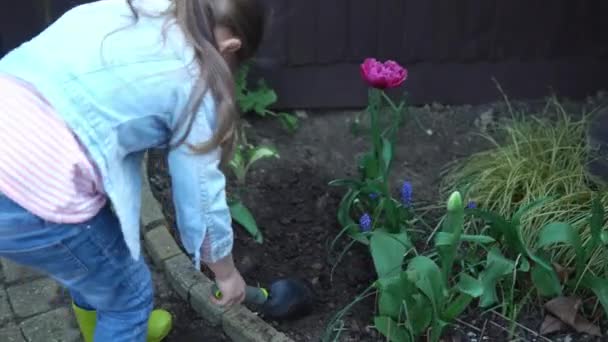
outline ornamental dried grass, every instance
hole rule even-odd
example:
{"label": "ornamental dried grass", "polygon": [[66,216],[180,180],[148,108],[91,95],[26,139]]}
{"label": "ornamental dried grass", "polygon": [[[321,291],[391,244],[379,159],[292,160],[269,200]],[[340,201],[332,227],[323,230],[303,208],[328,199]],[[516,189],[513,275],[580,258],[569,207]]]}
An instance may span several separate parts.
{"label": "ornamental dried grass", "polygon": [[[498,135],[500,142],[488,135],[484,135],[495,147],[473,155],[467,159],[448,166],[443,178],[442,191],[445,196],[456,189],[464,189],[470,199],[474,200],[480,208],[491,210],[506,217],[511,217],[518,207],[544,197],[552,197],[553,200],[538,208],[527,213],[522,220],[522,236],[532,249],[540,230],[548,222],[559,221],[569,223],[578,231],[584,244],[588,243],[591,237],[589,223],[593,196],[599,193],[604,206],[608,205],[608,195],[604,186],[592,182],[586,171],[585,166],[590,157],[590,148],[587,143],[586,136],[588,113],[579,118],[569,115],[557,100],[551,99],[543,111],[537,116],[515,114],[512,110],[510,119],[500,125]],[[605,248],[598,247],[587,266],[588,270],[596,275],[604,277],[608,274],[608,255]],[[566,267],[573,266],[574,252],[566,247],[555,246],[552,250],[554,261]],[[477,229],[472,224],[469,229]]]}

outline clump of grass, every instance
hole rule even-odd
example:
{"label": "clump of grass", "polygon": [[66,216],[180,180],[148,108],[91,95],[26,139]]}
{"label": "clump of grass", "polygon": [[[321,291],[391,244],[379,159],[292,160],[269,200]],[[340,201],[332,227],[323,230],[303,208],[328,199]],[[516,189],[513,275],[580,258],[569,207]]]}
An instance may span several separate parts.
{"label": "clump of grass", "polygon": [[[538,116],[516,114],[512,112],[512,118],[502,123],[499,128],[497,137],[500,141],[489,135],[484,136],[495,146],[488,150],[478,153],[465,160],[449,166],[443,179],[442,192],[446,195],[456,188],[462,190],[481,207],[510,218],[519,206],[546,197],[552,197],[551,201],[527,213],[522,220],[522,234],[524,239],[532,247],[541,228],[550,221],[560,221],[570,223],[579,233],[584,244],[588,244],[590,237],[589,220],[593,197],[599,193],[604,206],[608,205],[608,193],[592,182],[586,171],[585,166],[589,159],[590,148],[587,144],[586,134],[588,114],[578,118],[568,114],[556,99],[552,99]],[[588,269],[596,275],[604,277],[608,274],[608,255],[603,248],[598,248],[589,263]],[[565,267],[572,266],[574,258],[574,252],[565,247],[555,247],[553,251],[554,261]]]}

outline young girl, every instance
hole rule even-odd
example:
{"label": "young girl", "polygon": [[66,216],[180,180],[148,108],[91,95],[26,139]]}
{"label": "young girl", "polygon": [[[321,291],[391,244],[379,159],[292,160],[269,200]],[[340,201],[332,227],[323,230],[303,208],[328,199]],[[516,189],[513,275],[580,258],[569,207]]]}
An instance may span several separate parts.
{"label": "young girl", "polygon": [[171,325],[171,315],[161,310],[152,311],[153,293],[150,273],[140,254],[140,217],[141,162],[146,149],[167,146],[178,227],[183,244],[197,266],[202,261],[212,270],[223,297],[217,304],[229,307],[244,300],[245,283],[234,265],[231,253],[233,238],[230,215],[225,196],[225,178],[219,167],[231,157],[237,117],[233,93],[232,69],[254,54],[260,43],[264,26],[263,10],[256,0],[102,0],[74,8],[33,39],[14,50],[0,60],[0,256],[45,272],[69,289],[81,330],[87,341],[136,341],[160,340],[167,335]]}

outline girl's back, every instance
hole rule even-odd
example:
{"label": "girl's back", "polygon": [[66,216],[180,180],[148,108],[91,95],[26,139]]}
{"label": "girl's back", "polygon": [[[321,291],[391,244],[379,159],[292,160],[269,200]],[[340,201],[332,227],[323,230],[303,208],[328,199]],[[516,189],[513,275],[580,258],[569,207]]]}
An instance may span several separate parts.
{"label": "girl's back", "polygon": [[[103,0],[73,8],[35,38],[12,51],[0,60],[0,74],[5,73],[27,82],[45,98],[82,143],[101,174],[104,190],[112,202],[123,227],[126,241],[134,256],[139,254],[139,221],[141,176],[139,171],[143,154],[147,149],[166,145],[178,129],[180,118],[188,101],[193,84],[196,80],[197,64],[193,62],[193,54],[177,25],[173,25],[162,13],[169,8],[171,2],[167,0],[142,0],[133,2],[138,9],[139,19],[135,21],[127,0]],[[191,136],[193,142],[205,142],[211,137],[216,118],[212,100],[207,96],[204,105],[196,116],[199,124],[206,128],[200,134]]]}
{"label": "girl's back", "polygon": [[66,113],[66,121],[71,125],[70,113],[94,112],[95,117],[87,120],[103,121],[112,126],[153,113],[171,114],[163,118],[169,127],[174,119],[173,114],[180,111],[188,96],[195,71],[192,61],[193,56],[177,26],[167,22],[165,16],[159,15],[168,8],[170,2],[166,0],[148,0],[134,2],[148,15],[141,15],[136,22],[125,0],[103,0],[80,6],[69,11],[38,36],[9,53],[0,62],[0,70],[25,80],[37,88],[60,113]]}
{"label": "girl's back", "polygon": [[[140,250],[141,162],[148,148],[168,147],[168,161],[178,228],[183,246],[196,265],[203,261],[215,275],[222,297],[218,304],[229,306],[244,300],[245,284],[234,264],[231,254],[233,235],[225,190],[225,177],[219,163],[229,161],[236,136],[238,113],[235,103],[232,73],[238,65],[252,57],[260,44],[264,26],[262,5],[254,0],[103,0],[78,7],[68,12],[35,38],[12,51],[0,60],[0,132],[5,140],[4,151],[12,157],[0,170],[0,256],[41,269],[52,275],[71,291],[80,327],[87,340],[112,341],[146,341],[146,316],[154,327],[153,340],[158,341],[169,332],[171,321],[169,314],[160,310],[151,316],[152,300],[151,280]],[[96,319],[95,309],[102,314]]]}

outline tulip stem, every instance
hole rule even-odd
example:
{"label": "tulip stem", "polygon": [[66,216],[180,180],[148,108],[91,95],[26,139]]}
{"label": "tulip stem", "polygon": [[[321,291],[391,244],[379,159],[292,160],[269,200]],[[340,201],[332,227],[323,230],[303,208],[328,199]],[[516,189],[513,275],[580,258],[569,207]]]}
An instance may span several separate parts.
{"label": "tulip stem", "polygon": [[396,112],[400,112],[400,110],[394,103],[386,93],[386,92],[383,91],[381,92],[384,99],[388,102],[392,109]]}
{"label": "tulip stem", "polygon": [[381,139],[379,131],[378,122],[378,113],[380,109],[382,100],[379,93],[381,93],[380,91],[373,89],[370,92],[370,104],[369,108],[371,132],[372,137],[373,141],[374,155],[377,161],[380,161],[381,155]]}

